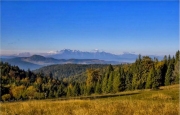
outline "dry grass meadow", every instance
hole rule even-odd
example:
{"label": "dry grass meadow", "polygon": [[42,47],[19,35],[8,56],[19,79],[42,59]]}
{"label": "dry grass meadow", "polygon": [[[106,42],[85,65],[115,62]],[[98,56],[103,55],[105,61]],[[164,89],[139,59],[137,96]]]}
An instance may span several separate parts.
{"label": "dry grass meadow", "polygon": [[179,113],[179,85],[172,85],[174,86],[162,87],[161,86],[160,90],[144,90],[121,92],[117,95],[112,97],[113,96],[107,96],[103,98],[91,99],[75,99],[65,100],[55,99],[39,100],[35,100],[19,102],[7,102],[1,103],[0,111],[0,115],[178,115]]}

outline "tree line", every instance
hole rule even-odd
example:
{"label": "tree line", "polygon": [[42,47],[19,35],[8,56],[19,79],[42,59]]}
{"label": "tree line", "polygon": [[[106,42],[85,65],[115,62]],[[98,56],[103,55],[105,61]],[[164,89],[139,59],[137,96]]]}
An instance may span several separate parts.
{"label": "tree line", "polygon": [[86,69],[91,68],[102,68],[107,66],[107,64],[54,64],[56,65],[51,65],[43,67],[39,69],[32,71],[35,73],[42,73],[46,76],[50,73],[54,74],[53,75],[53,78],[70,78],[70,76],[72,80],[74,80],[81,79],[78,81],[82,81],[82,78],[84,82],[85,81],[86,75],[82,75],[85,73]]}
{"label": "tree line", "polygon": [[52,73],[47,74],[41,73],[34,73],[30,70],[26,71],[22,70],[17,66],[12,66],[7,63],[0,62],[1,74],[0,76],[1,80],[1,87],[0,85],[1,92],[1,96],[0,101],[16,100],[37,99],[56,98],[63,97],[80,96],[84,96],[93,94],[97,94],[116,93],[122,91],[141,89],[157,89],[161,86],[171,85],[179,83],[179,51],[177,51],[174,57],[168,56],[164,56],[164,59],[159,61],[157,58],[152,59],[148,56],[143,56],[139,55],[135,62],[130,64],[123,64],[114,66],[110,65],[106,66],[102,68],[90,68],[86,69],[86,79],[82,82],[74,80],[69,80],[61,78],[54,78]]}

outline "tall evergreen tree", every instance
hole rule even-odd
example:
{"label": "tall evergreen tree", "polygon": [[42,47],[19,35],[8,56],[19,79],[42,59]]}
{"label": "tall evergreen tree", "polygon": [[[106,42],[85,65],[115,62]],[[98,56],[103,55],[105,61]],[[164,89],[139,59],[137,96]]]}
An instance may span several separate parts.
{"label": "tall evergreen tree", "polygon": [[157,81],[157,76],[154,66],[153,66],[150,71],[148,76],[146,84],[146,88],[148,88],[157,89],[158,87],[158,81],[157,83],[158,79]]}
{"label": "tall evergreen tree", "polygon": [[126,79],[125,74],[123,67],[118,68],[121,70],[119,70],[120,76],[119,80],[120,78],[120,85],[119,90],[121,91],[125,90],[126,84],[125,83]]}
{"label": "tall evergreen tree", "polygon": [[175,63],[178,63],[179,62],[179,58],[180,54],[179,50],[178,50],[175,55],[176,56],[175,59]]}
{"label": "tall evergreen tree", "polygon": [[157,68],[156,72],[156,76],[157,84],[158,87],[162,85],[162,72],[161,68]]}
{"label": "tall evergreen tree", "polygon": [[172,56],[168,55],[167,65],[169,65],[171,61],[171,57]]}
{"label": "tall evergreen tree", "polygon": [[57,97],[59,97],[63,96],[64,92],[63,90],[64,88],[62,84],[58,87],[57,94],[56,98]]}
{"label": "tall evergreen tree", "polygon": [[173,71],[173,64],[174,63],[170,62],[166,73],[165,80],[165,85],[170,85],[171,83],[171,79]]}
{"label": "tall evergreen tree", "polygon": [[152,81],[153,83],[152,78],[153,74],[152,70],[151,70],[148,76],[146,84],[146,88],[148,89],[152,88]]}
{"label": "tall evergreen tree", "polygon": [[176,63],[173,73],[173,80],[175,84],[179,84],[179,80],[180,74],[179,69],[180,71],[179,63]]}
{"label": "tall evergreen tree", "polygon": [[113,85],[113,91],[114,93],[119,92],[120,86],[120,74],[121,73],[117,72],[114,74]]}
{"label": "tall evergreen tree", "polygon": [[111,72],[108,80],[107,87],[107,91],[108,93],[112,92],[113,88],[113,72]]}
{"label": "tall evergreen tree", "polygon": [[95,89],[95,93],[100,94],[102,93],[101,84],[100,82],[97,82]]}
{"label": "tall evergreen tree", "polygon": [[167,57],[166,55],[165,55],[163,59],[164,63],[167,64],[167,60],[168,62]]}
{"label": "tall evergreen tree", "polygon": [[72,95],[72,91],[73,89],[72,84],[69,84],[67,88],[67,92],[66,96],[69,97],[74,95]]}
{"label": "tall evergreen tree", "polygon": [[137,58],[134,64],[132,65],[133,67],[132,66],[133,72],[132,85],[132,89],[140,89],[141,88],[140,84],[141,86],[142,71],[143,67],[142,69],[142,61],[141,56],[140,54],[138,60]]}
{"label": "tall evergreen tree", "polygon": [[102,81],[102,91],[103,93],[107,93],[107,86],[109,75],[109,73],[105,73],[105,74]]}
{"label": "tall evergreen tree", "polygon": [[80,94],[80,88],[79,83],[76,82],[73,88],[73,95],[75,96],[79,96]]}
{"label": "tall evergreen tree", "polygon": [[167,57],[165,54],[163,61],[162,61],[164,65],[163,64],[162,73],[162,81],[161,79],[162,83],[161,85],[164,86],[165,84],[165,78],[168,66],[168,62]]}
{"label": "tall evergreen tree", "polygon": [[[171,61],[173,65],[174,66],[175,66],[175,60],[176,62],[174,55],[171,60]],[[173,68],[174,68],[175,67],[173,67]]]}
{"label": "tall evergreen tree", "polygon": [[114,71],[114,69],[112,65],[110,64],[108,67],[108,72],[111,73],[109,72]]}
{"label": "tall evergreen tree", "polygon": [[126,86],[125,89],[128,90],[132,90],[132,74],[129,72],[126,73],[126,78],[125,82]]}
{"label": "tall evergreen tree", "polygon": [[80,93],[81,95],[85,95],[86,93],[86,84],[85,83],[81,83],[80,86]]}

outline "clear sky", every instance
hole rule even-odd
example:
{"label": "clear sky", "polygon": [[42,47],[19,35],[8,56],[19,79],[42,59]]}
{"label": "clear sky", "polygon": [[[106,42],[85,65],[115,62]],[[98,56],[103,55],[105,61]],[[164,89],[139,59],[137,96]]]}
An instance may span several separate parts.
{"label": "clear sky", "polygon": [[102,51],[110,52],[116,54],[120,54],[123,52],[134,52],[138,54],[157,54],[155,55],[174,54],[178,50],[179,46],[179,5],[178,1],[166,1],[137,1],[133,2],[117,1],[112,2],[108,1],[83,2],[71,1],[67,2],[57,1],[46,1],[22,2],[18,1],[12,2],[1,2],[1,54],[7,54],[25,52],[38,53],[68,49],[84,51],[91,51],[94,49],[98,49]]}

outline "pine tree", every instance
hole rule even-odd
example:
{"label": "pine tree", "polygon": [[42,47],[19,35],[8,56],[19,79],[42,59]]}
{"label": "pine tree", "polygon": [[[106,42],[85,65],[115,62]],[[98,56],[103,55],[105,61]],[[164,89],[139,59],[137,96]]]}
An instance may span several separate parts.
{"label": "pine tree", "polygon": [[90,86],[86,86],[86,95],[90,95],[95,92],[95,87],[94,83]]}
{"label": "pine tree", "polygon": [[180,75],[179,70],[180,70],[179,65],[179,63],[176,63],[175,68],[173,72],[173,79],[175,84],[179,84],[179,79]]}
{"label": "pine tree", "polygon": [[162,81],[161,79],[162,83],[161,81],[162,84],[160,85],[164,86],[165,84],[165,78],[167,71],[168,65],[167,56],[165,54],[163,61],[162,62],[164,63],[162,69]]}
{"label": "pine tree", "polygon": [[132,90],[132,74],[128,72],[126,74],[126,82],[125,80],[126,88],[124,89],[128,90]]}
{"label": "pine tree", "polygon": [[125,81],[126,81],[125,76],[124,70],[121,66],[119,69],[120,69],[119,72],[120,76],[119,80],[120,78],[120,85],[119,89],[120,91],[124,91],[126,86]]}
{"label": "pine tree", "polygon": [[153,88],[151,89],[156,89],[158,86],[157,81],[157,77],[156,72],[154,66],[153,66],[150,71],[146,82],[146,88],[148,89]]}
{"label": "pine tree", "polygon": [[113,81],[113,91],[114,93],[119,92],[120,84],[120,74],[117,72],[116,71]]}
{"label": "pine tree", "polygon": [[82,83],[80,85],[80,93],[81,95],[85,95],[87,91],[86,90],[86,85]]}
{"label": "pine tree", "polygon": [[174,55],[171,60],[173,64],[175,64],[175,60],[176,62]]}
{"label": "pine tree", "polygon": [[156,71],[154,69],[154,73],[153,80],[152,89],[158,89],[159,88],[158,77]]}
{"label": "pine tree", "polygon": [[156,76],[157,84],[158,87],[162,85],[162,72],[161,68],[157,68],[156,72]]}
{"label": "pine tree", "polygon": [[74,96],[79,96],[80,94],[80,88],[79,83],[76,82],[73,88],[73,92]]}
{"label": "pine tree", "polygon": [[97,82],[95,89],[95,93],[100,94],[102,93],[101,87],[101,83],[99,82]]}
{"label": "pine tree", "polygon": [[64,93],[63,89],[63,85],[62,84],[58,87],[57,92],[57,96],[55,97],[59,97],[63,96]]}
{"label": "pine tree", "polygon": [[148,89],[152,88],[152,73],[153,75],[152,71],[153,70],[151,70],[148,76],[146,84],[146,88]]}
{"label": "pine tree", "polygon": [[171,79],[173,71],[173,66],[172,62],[170,62],[166,73],[165,80],[165,84],[166,86],[171,84]]}
{"label": "pine tree", "polygon": [[102,91],[103,93],[107,93],[107,86],[109,75],[109,73],[106,73],[103,78],[102,83]]}
{"label": "pine tree", "polygon": [[138,60],[137,58],[134,64],[132,65],[133,67],[133,72],[132,85],[132,89],[140,89],[141,87],[142,72],[142,61],[141,56],[140,54]]}
{"label": "pine tree", "polygon": [[166,65],[167,63],[167,56],[165,55],[163,60]]}
{"label": "pine tree", "polygon": [[178,50],[175,55],[176,56],[175,59],[175,63],[178,63],[179,62],[179,58],[180,54],[179,50]]}
{"label": "pine tree", "polygon": [[168,56],[167,65],[169,65],[171,61],[171,56],[170,55]]}
{"label": "pine tree", "polygon": [[112,65],[110,64],[108,67],[108,72],[111,73],[109,72],[114,71],[114,69]]}
{"label": "pine tree", "polygon": [[67,88],[67,92],[66,96],[69,97],[69,96],[73,96],[72,93],[72,87],[73,89],[72,84],[69,84]]}
{"label": "pine tree", "polygon": [[107,91],[108,93],[112,92],[113,88],[113,72],[111,72],[108,80],[107,87]]}
{"label": "pine tree", "polygon": [[53,98],[54,96],[54,91],[52,90],[50,90],[48,96],[49,98]]}

